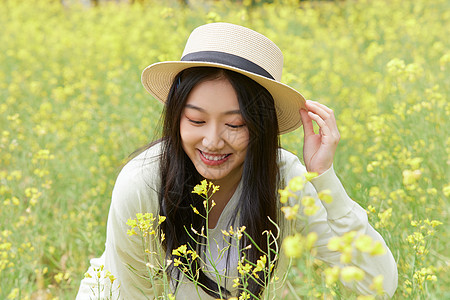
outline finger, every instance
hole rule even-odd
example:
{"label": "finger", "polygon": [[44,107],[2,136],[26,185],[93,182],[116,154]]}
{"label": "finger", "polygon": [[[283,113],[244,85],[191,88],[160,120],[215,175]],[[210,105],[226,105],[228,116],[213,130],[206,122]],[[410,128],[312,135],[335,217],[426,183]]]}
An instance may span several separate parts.
{"label": "finger", "polygon": [[312,121],[312,120],[305,109],[301,109],[300,112],[301,117],[303,125],[304,135],[305,137],[308,136],[316,134],[314,132]]}
{"label": "finger", "polygon": [[319,102],[312,100],[307,100],[307,102],[311,102],[309,103],[314,104],[318,106],[328,113],[330,114],[334,113],[332,112],[334,111],[325,105]]}
{"label": "finger", "polygon": [[[326,139],[327,143],[335,144],[336,145],[338,144],[340,139],[340,135],[335,122],[331,124],[335,125],[332,127],[328,126],[328,123],[323,120],[320,116],[315,114],[312,112],[308,112],[309,116],[318,124],[321,137]],[[326,140],[321,140],[324,141]]]}
{"label": "finger", "polygon": [[334,111],[326,106],[315,101],[310,100],[306,101],[309,102],[308,109],[321,116],[323,120],[327,123],[331,130],[336,131],[337,133],[338,130],[335,117],[334,115]]}
{"label": "finger", "polygon": [[322,133],[322,136],[332,136],[332,133],[330,129],[324,120],[318,115],[311,111],[309,111],[308,114],[309,117],[317,123]]}
{"label": "finger", "polygon": [[319,103],[308,100],[306,107],[307,107],[308,111],[310,111],[320,116],[323,120],[327,120],[330,116],[330,114],[319,105],[317,104]]}

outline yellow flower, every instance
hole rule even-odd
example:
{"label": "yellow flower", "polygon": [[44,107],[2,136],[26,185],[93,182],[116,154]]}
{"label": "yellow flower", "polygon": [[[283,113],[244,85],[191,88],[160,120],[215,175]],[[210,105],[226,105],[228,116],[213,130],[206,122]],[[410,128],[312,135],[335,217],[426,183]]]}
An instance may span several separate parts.
{"label": "yellow flower", "polygon": [[166,217],[164,216],[159,216],[158,220],[158,224],[160,224],[166,220]]}
{"label": "yellow flower", "polygon": [[175,258],[174,261],[174,266],[180,266],[178,265],[182,264],[181,260],[177,258]]}
{"label": "yellow flower", "polygon": [[313,197],[309,196],[304,196],[301,200],[302,204],[307,207],[315,205],[315,199]]}
{"label": "yellow flower", "polygon": [[13,288],[9,294],[8,293],[7,299],[16,299],[19,293],[19,289],[18,288],[14,288],[14,290]]}
{"label": "yellow flower", "polygon": [[132,230],[127,230],[127,234],[128,236],[137,235],[137,233],[133,230],[135,229],[130,229]]}
{"label": "yellow flower", "polygon": [[239,228],[238,229],[236,233],[236,237],[238,238],[239,241],[241,239],[244,231],[245,231],[246,227],[247,226],[242,226]]}
{"label": "yellow flower", "polygon": [[284,251],[286,256],[290,258],[295,258],[300,257],[303,251],[303,247],[302,238],[300,234],[295,234],[297,235],[286,237],[283,241],[283,245]]}
{"label": "yellow flower", "polygon": [[374,256],[379,255],[384,255],[386,253],[386,249],[385,248],[380,241],[376,241],[374,244],[374,245],[370,252],[370,255]]}
{"label": "yellow flower", "polygon": [[292,220],[296,218],[298,212],[299,206],[299,204],[295,204],[293,207],[289,206],[283,207],[281,207],[281,210],[284,214],[286,219],[288,220]]}
{"label": "yellow flower", "polygon": [[330,203],[334,200],[333,199],[331,195],[331,191],[327,189],[318,193],[318,196],[320,200],[324,201],[324,202],[329,204]]}
{"label": "yellow flower", "polygon": [[416,227],[421,224],[421,221],[417,221],[413,220],[410,222],[411,226]]}
{"label": "yellow flower", "polygon": [[250,299],[250,294],[248,294],[248,293],[244,291],[245,292],[242,292],[239,298],[239,300],[243,300]]}
{"label": "yellow flower", "polygon": [[288,184],[288,187],[291,191],[296,192],[302,190],[303,190],[305,181],[304,177],[298,176],[291,179]]}
{"label": "yellow flower", "polygon": [[324,271],[326,284],[330,286],[336,282],[339,278],[339,274],[340,270],[339,267],[335,266],[332,268],[326,268]]}
{"label": "yellow flower", "polygon": [[264,270],[267,260],[267,258],[265,254],[264,256],[260,256],[260,258],[261,259],[257,260],[257,264],[253,271],[253,273],[254,273]]}
{"label": "yellow flower", "polygon": [[309,232],[306,238],[306,248],[310,250],[314,245],[318,239],[318,234],[315,232]]}
{"label": "yellow flower", "polygon": [[206,179],[202,181],[201,180],[201,184],[196,185],[193,190],[192,193],[195,193],[199,195],[203,195],[207,196],[207,192],[208,188],[207,180]]}
{"label": "yellow flower", "polygon": [[450,184],[448,184],[443,187],[443,192],[445,196],[445,197],[449,197],[450,195]]}
{"label": "yellow flower", "polygon": [[137,223],[135,219],[130,219],[132,218],[128,219],[127,223],[126,224],[131,227],[133,228],[137,226]]}
{"label": "yellow flower", "polygon": [[303,211],[305,215],[310,216],[314,215],[319,209],[319,205],[318,207],[315,203],[316,200],[313,197],[309,196],[304,196],[301,200],[302,205],[304,206]]}
{"label": "yellow flower", "polygon": [[[233,283],[233,287],[238,287],[240,283],[239,282],[239,278],[235,278],[233,281],[234,285]],[[228,299],[230,300],[232,298]],[[235,299],[237,299],[236,297]]]}
{"label": "yellow flower", "polygon": [[200,256],[196,253],[196,252],[192,250],[188,250],[187,253],[190,254],[191,254],[191,259],[194,260]]}
{"label": "yellow flower", "polygon": [[371,286],[370,284],[370,289],[374,291],[379,295],[383,295],[384,293],[383,282],[384,278],[383,275],[379,275],[375,277],[374,277]]}
{"label": "yellow flower", "polygon": [[235,233],[233,229],[233,226],[230,225],[229,233],[232,235],[236,234]]}
{"label": "yellow flower", "polygon": [[112,284],[116,279],[113,274],[112,275],[110,271],[107,271],[105,275],[105,278],[109,278],[111,283]]}
{"label": "yellow flower", "polygon": [[318,174],[317,172],[307,172],[306,174],[305,172],[305,176],[304,174],[306,180],[309,181],[310,181],[319,175]]}
{"label": "yellow flower", "polygon": [[237,270],[238,268],[239,273],[242,275],[248,274],[252,267],[251,265],[247,263],[244,266],[240,261],[238,264]]}
{"label": "yellow flower", "polygon": [[344,244],[349,245],[353,242],[354,239],[357,234],[357,232],[355,231],[352,231],[345,233],[341,238]]}
{"label": "yellow flower", "polygon": [[333,237],[328,241],[328,245],[327,246],[329,250],[333,251],[337,251],[341,250],[341,239],[338,237]]}
{"label": "yellow flower", "polygon": [[346,264],[350,263],[352,259],[352,255],[353,249],[351,245],[345,245],[342,250],[341,252],[342,252],[340,259],[341,263]]}
{"label": "yellow flower", "polygon": [[431,226],[434,228],[435,227],[444,224],[441,222],[436,220],[432,220],[431,222]]}
{"label": "yellow flower", "polygon": [[359,251],[364,252],[370,252],[373,248],[372,244],[373,242],[372,238],[370,236],[366,235],[360,235],[355,241],[355,246]]}
{"label": "yellow flower", "polygon": [[314,206],[306,207],[304,209],[304,214],[307,216],[311,216],[316,214],[319,209],[319,207],[315,205]]}
{"label": "yellow flower", "polygon": [[219,190],[220,186],[217,186],[213,185],[212,195],[213,194],[215,193]]}
{"label": "yellow flower", "polygon": [[172,252],[172,256],[173,255],[181,256],[186,255],[187,251],[187,247],[186,245],[183,245],[179,246],[176,250],[175,248]]}
{"label": "yellow flower", "polygon": [[393,76],[397,76],[403,73],[406,66],[404,61],[400,59],[396,58],[393,59],[387,63],[387,67],[388,73],[392,74]]}
{"label": "yellow flower", "polygon": [[386,226],[391,225],[390,219],[392,215],[392,206],[384,211],[377,214],[380,220],[375,224],[375,228],[388,227]]}
{"label": "yellow flower", "polygon": [[406,186],[412,185],[416,183],[416,182],[421,176],[421,171],[419,170],[413,170],[415,171],[408,170],[404,170],[402,174],[403,176],[403,184]]}
{"label": "yellow flower", "polygon": [[359,281],[363,279],[365,274],[364,275],[364,271],[354,266],[345,266],[341,271],[341,276],[343,280],[347,282],[354,281]]}
{"label": "yellow flower", "polygon": [[280,202],[284,204],[285,203],[287,202],[289,197],[295,197],[295,195],[286,188],[287,189],[279,189],[278,191],[280,195]]}
{"label": "yellow flower", "polygon": [[217,186],[212,183],[213,182],[208,182],[205,178],[205,180],[202,180],[200,184],[196,185],[193,190],[192,193],[195,193],[206,198],[208,197],[208,193],[211,188],[212,188],[211,195],[215,193],[219,190],[220,186]]}

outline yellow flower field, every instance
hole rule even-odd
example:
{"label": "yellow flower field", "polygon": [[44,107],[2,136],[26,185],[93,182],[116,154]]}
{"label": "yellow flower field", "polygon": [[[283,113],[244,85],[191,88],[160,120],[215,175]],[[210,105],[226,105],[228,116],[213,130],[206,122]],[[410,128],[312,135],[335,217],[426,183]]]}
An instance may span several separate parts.
{"label": "yellow flower field", "polygon": [[[59,1],[4,0],[0,4],[0,299],[73,299],[91,258],[101,255],[104,247],[107,213],[115,177],[130,153],[158,137],[158,123],[162,105],[146,93],[140,82],[140,73],[148,65],[158,61],[179,59],[187,37],[192,29],[207,22],[226,21],[246,26],[265,34],[281,48],[285,57],[284,82],[298,89],[306,98],[321,101],[335,110],[342,138],[334,165],[349,195],[367,210],[369,221],[386,240],[398,264],[399,284],[394,299],[444,299],[450,297],[449,265],[450,129],[450,2],[446,0],[373,0],[322,2],[275,1],[248,7],[247,2],[197,1],[189,7],[179,7],[176,1],[145,1],[146,5],[112,4],[92,8],[73,5],[64,7]],[[334,281],[336,271],[316,262],[298,260],[288,276],[289,281],[286,299],[316,298],[357,299]],[[282,137],[282,146],[301,156],[302,129]],[[340,275],[349,280],[356,280],[362,275],[357,270],[347,269]],[[311,269],[316,277],[302,276],[305,267]]]}

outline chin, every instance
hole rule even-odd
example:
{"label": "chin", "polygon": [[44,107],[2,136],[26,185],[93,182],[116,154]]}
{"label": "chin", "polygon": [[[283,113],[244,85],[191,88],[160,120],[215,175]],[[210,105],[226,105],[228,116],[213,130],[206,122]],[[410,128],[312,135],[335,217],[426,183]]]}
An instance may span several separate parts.
{"label": "chin", "polygon": [[205,170],[205,167],[203,166],[199,167],[201,168],[196,168],[198,173],[204,178],[208,180],[219,180],[227,177],[229,174],[228,170],[215,170],[209,171],[211,170]]}

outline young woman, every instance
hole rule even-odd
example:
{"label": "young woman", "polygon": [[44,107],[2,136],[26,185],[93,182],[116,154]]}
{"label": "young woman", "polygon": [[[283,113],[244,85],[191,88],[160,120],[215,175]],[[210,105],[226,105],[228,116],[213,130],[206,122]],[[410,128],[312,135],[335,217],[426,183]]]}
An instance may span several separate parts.
{"label": "young woman", "polygon": [[[193,264],[199,285],[188,279],[173,263],[166,272],[171,280],[170,286],[177,299],[212,299],[239,295],[239,287],[233,287],[233,281],[223,279],[238,277],[239,250],[253,242],[254,246],[246,250],[246,259],[256,264],[262,253],[267,253],[275,244],[268,245],[266,232],[279,233],[278,243],[293,232],[316,232],[319,238],[315,244],[318,258],[332,265],[340,265],[340,253],[331,251],[326,247],[330,238],[352,231],[368,235],[383,245],[387,253],[380,256],[361,256],[349,263],[364,270],[366,275],[362,281],[348,286],[361,294],[373,293],[369,287],[374,276],[383,275],[386,296],[392,296],[397,286],[397,271],[395,261],[380,235],[368,224],[366,211],[348,197],[332,166],[335,152],[340,137],[332,110],[318,102],[306,101],[300,93],[280,82],[283,61],[281,52],[275,44],[262,35],[244,27],[225,23],[214,23],[199,27],[193,31],[187,42],[181,61],[156,63],[146,68],[142,75],[143,86],[156,98],[165,104],[162,139],[153,143],[125,166],[117,178],[108,219],[106,248],[101,258],[91,260],[90,272],[101,264],[116,277],[112,290],[121,299],[138,299],[157,298],[164,289],[156,279],[150,284],[147,267],[162,265],[156,258],[147,264],[140,237],[127,235],[127,219],[136,217],[136,213],[151,213],[167,217],[160,227],[165,239],[154,239],[147,252],[160,253],[168,260],[174,260],[173,251],[183,245],[199,254],[203,263]],[[293,177],[302,176],[308,171],[320,174],[309,182],[298,196],[312,195],[321,209],[306,222],[286,222],[280,212],[278,189],[283,188]],[[280,148],[279,135],[296,129],[303,124],[304,134],[304,167],[296,156]],[[210,211],[207,225],[202,199],[191,191],[204,178],[221,187],[213,196],[215,205]],[[230,242],[223,238],[222,230],[228,230],[231,224],[235,229],[244,226],[249,237],[244,236],[224,253],[218,252]],[[97,279],[85,278],[82,282],[77,299],[89,299],[92,295],[92,286],[98,284]],[[252,295],[263,297],[265,290],[258,282],[250,279],[248,289]],[[200,235],[188,234],[191,227],[197,232],[209,227],[207,240],[214,246],[207,250],[203,245],[206,239]],[[281,254],[272,276],[285,270],[289,261]],[[330,203],[321,203],[316,193],[328,189],[334,200]],[[313,121],[321,128],[316,135],[313,129]],[[214,274],[213,269],[223,275],[219,281]],[[193,207],[199,208],[200,214],[194,213]],[[102,288],[109,295],[106,283]]]}

